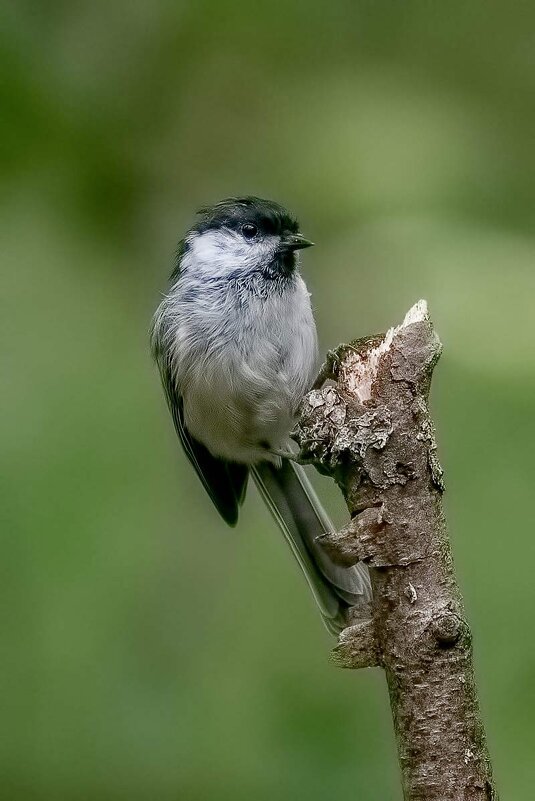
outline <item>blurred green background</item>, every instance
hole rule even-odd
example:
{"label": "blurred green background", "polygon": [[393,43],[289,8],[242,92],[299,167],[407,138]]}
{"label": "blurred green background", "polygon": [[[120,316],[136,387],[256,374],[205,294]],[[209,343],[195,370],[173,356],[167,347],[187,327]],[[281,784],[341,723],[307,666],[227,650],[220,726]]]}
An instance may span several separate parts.
{"label": "blurred green background", "polygon": [[[535,370],[535,199],[535,5],[517,2],[276,2],[31,2],[20,0],[4,8],[2,31],[2,358],[4,362],[1,424],[3,569],[1,796],[6,799],[183,801],[355,798],[371,801],[401,800],[386,688],[380,671],[342,672],[328,664],[330,642],[295,565],[252,488],[237,530],[224,528],[178,447],[146,342],[150,316],[166,283],[176,245],[198,206],[235,193],[256,193],[289,205],[318,246],[304,256],[304,272],[313,294],[323,349],[391,325],[420,297],[426,298],[446,349],[435,376],[432,401],[447,484],[447,504],[457,568],[474,634],[477,678],[497,779],[504,798],[530,798],[535,780],[534,742],[533,525]],[[327,480],[318,479],[341,521],[344,510]]]}

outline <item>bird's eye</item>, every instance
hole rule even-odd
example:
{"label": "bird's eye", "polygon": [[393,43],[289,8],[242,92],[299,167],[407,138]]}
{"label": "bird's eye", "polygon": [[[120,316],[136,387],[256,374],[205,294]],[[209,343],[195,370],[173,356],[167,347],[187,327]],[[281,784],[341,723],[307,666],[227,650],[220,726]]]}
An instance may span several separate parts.
{"label": "bird's eye", "polygon": [[247,239],[251,239],[256,236],[258,230],[256,225],[252,224],[244,224],[241,229],[243,236]]}

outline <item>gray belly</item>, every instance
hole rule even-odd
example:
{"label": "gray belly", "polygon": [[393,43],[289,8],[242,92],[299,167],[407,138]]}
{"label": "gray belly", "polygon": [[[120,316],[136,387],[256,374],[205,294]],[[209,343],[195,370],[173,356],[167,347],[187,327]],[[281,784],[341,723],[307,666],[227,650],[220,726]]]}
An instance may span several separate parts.
{"label": "gray belly", "polygon": [[226,370],[213,372],[189,382],[183,396],[185,421],[189,432],[199,441],[203,443],[213,455],[233,461],[250,464],[266,458],[266,449],[285,447],[294,418],[296,404],[289,386],[288,376],[282,375],[271,381],[269,387],[262,381],[245,377],[243,369],[240,377]]}

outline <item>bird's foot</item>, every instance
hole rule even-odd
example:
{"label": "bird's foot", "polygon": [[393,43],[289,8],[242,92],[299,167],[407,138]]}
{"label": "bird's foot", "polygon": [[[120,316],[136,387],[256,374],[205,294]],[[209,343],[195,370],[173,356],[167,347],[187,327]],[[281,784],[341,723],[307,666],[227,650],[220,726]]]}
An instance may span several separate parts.
{"label": "bird's foot", "polygon": [[325,361],[321,367],[317,377],[314,382],[312,389],[320,389],[327,380],[331,380],[336,381],[338,377],[338,372],[341,360],[348,349],[354,349],[351,345],[343,343],[327,352]]}
{"label": "bird's foot", "polygon": [[297,454],[287,450],[280,449],[270,448],[269,453],[280,458],[286,459],[295,463],[302,465],[312,464],[312,459],[306,459]]}

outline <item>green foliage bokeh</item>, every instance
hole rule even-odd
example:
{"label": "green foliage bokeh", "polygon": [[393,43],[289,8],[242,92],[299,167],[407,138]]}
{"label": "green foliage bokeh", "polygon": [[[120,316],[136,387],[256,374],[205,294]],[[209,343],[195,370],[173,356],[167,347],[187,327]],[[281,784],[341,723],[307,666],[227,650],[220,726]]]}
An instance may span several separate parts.
{"label": "green foliage bokeh", "polygon": [[[295,565],[254,491],[250,491],[239,527],[231,532],[219,520],[176,442],[147,346],[148,324],[171,267],[174,248],[198,206],[238,192],[270,197],[290,206],[317,247],[304,253],[304,272],[312,294],[323,348],[386,328],[425,296],[446,349],[435,376],[432,401],[447,484],[447,508],[457,568],[474,634],[477,679],[499,786],[505,798],[529,798],[535,779],[533,755],[534,676],[532,515],[535,376],[534,89],[534,7],[526,3],[316,2],[71,2],[22,2],[6,7],[1,35],[2,90],[3,387],[1,497],[3,535],[0,794],[5,799],[184,801],[353,798],[374,801],[401,799],[386,689],[380,671],[341,672],[328,664],[330,643]],[[325,480],[318,485],[335,505],[336,495]]]}

